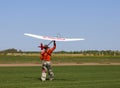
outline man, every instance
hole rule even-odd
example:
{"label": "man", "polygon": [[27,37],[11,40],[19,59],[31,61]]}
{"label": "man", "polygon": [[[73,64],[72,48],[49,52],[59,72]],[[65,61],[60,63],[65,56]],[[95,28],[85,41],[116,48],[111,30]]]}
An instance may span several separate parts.
{"label": "man", "polygon": [[45,81],[47,76],[47,72],[48,72],[49,80],[53,80],[54,78],[54,74],[52,70],[51,63],[51,56],[52,52],[56,49],[56,43],[57,42],[53,41],[53,47],[51,48],[47,46],[49,45],[44,45],[43,47],[42,43],[40,47],[42,51],[41,50],[41,55],[40,59],[42,60],[42,69],[41,80],[44,81]]}

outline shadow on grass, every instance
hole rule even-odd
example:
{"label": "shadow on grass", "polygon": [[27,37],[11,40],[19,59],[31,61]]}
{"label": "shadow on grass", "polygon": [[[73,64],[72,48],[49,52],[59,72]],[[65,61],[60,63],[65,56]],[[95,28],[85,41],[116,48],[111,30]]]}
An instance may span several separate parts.
{"label": "shadow on grass", "polygon": [[[46,81],[76,81],[74,79],[70,79],[62,78],[56,78],[52,80],[49,80],[49,78],[47,78]],[[27,76],[25,77],[24,78],[24,79],[31,80],[37,80],[42,81],[40,77],[36,77],[28,76],[30,77]]]}

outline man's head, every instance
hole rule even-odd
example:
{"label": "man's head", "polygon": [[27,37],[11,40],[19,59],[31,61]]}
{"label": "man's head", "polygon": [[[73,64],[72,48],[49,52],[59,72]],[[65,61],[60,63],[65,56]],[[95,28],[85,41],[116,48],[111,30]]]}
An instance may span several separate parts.
{"label": "man's head", "polygon": [[49,48],[48,45],[44,45],[44,49],[48,49]]}

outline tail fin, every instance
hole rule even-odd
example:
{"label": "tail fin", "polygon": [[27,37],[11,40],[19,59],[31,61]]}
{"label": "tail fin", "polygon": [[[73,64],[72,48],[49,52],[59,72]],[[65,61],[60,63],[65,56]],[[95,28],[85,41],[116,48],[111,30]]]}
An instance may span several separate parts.
{"label": "tail fin", "polygon": [[44,48],[43,44],[41,42],[40,46],[37,47],[41,48],[42,51]]}

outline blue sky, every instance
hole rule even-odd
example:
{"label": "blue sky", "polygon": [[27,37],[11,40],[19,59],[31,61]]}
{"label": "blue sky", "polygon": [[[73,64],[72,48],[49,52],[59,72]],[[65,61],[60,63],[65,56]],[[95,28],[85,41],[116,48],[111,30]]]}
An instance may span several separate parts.
{"label": "blue sky", "polygon": [[0,0],[0,50],[8,49],[9,48],[13,48],[20,49],[26,51],[39,51],[39,48],[37,47],[41,42],[47,44],[49,41],[40,40],[29,37],[22,35],[25,33],[31,33],[40,35],[55,36],[59,34],[63,37],[76,38],[83,38],[87,39],[85,41],[69,42],[57,42],[57,47],[56,51],[62,50],[69,51],[90,50],[120,50],[120,39],[119,41],[120,35],[120,0]]}

